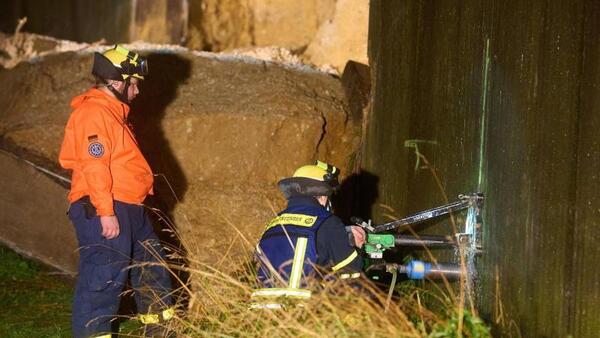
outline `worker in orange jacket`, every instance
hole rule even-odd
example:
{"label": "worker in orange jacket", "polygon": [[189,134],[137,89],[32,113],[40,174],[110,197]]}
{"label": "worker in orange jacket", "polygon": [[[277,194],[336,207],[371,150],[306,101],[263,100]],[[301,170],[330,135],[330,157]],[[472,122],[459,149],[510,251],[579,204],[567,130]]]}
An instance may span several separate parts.
{"label": "worker in orange jacket", "polygon": [[158,332],[164,321],[171,319],[174,315],[170,293],[171,284],[170,277],[165,268],[157,264],[142,265],[147,262],[154,263],[162,259],[164,254],[142,203],[148,194],[152,194],[153,174],[141,152],[127,122],[130,109],[129,104],[139,93],[138,83],[148,74],[147,61],[140,56],[118,45],[102,53],[95,53],[92,73],[96,78],[97,85],[71,100],[72,113],[68,121],[59,157],[60,166],[72,170],[71,188],[68,198],[70,202],[69,217],[75,227],[80,248],[79,276],[74,297],[72,323],[73,337],[111,337],[111,323],[118,311],[121,293],[131,271],[131,284],[135,292],[140,319],[146,325],[148,337]]}

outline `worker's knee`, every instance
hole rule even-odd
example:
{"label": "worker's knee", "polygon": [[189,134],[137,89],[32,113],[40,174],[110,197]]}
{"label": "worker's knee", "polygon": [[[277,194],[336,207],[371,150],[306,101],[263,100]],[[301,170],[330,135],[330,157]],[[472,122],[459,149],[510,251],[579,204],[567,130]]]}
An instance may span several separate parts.
{"label": "worker's knee", "polygon": [[129,260],[113,250],[103,248],[99,248],[81,257],[80,272],[80,278],[84,287],[89,291],[105,291],[113,290],[119,292],[123,287],[127,278],[127,272],[126,268],[129,264]]}

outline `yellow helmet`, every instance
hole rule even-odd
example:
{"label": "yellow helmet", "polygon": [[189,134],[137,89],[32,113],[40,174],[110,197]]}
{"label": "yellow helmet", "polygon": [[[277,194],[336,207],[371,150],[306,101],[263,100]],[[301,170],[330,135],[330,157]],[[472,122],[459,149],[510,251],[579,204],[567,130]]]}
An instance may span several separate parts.
{"label": "yellow helmet", "polygon": [[143,80],[148,73],[148,65],[146,59],[142,57],[138,54],[130,51],[119,45],[115,45],[115,47],[108,50],[101,54],[96,52],[94,55],[94,62],[92,72],[92,74],[98,76],[103,79],[108,80],[108,79],[122,81],[126,80],[130,77],[134,77]]}
{"label": "yellow helmet", "polygon": [[278,184],[279,188],[286,198],[297,196],[330,196],[339,185],[338,179],[339,171],[336,167],[320,161],[316,161],[314,165],[306,165],[299,168],[295,171],[292,177],[282,179]]}

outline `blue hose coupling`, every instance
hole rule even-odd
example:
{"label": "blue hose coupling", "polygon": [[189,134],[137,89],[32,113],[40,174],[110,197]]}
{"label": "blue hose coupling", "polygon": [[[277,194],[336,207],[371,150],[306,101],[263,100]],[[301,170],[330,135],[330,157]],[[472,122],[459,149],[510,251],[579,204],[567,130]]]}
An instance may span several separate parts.
{"label": "blue hose coupling", "polygon": [[431,264],[418,260],[411,260],[406,266],[406,274],[409,279],[424,279],[431,269]]}
{"label": "blue hose coupling", "polygon": [[464,275],[465,271],[460,265],[443,263],[433,264],[418,260],[412,260],[406,265],[402,265],[397,268],[400,273],[405,273],[409,279],[424,279],[426,278],[436,280],[444,278],[457,279]]}

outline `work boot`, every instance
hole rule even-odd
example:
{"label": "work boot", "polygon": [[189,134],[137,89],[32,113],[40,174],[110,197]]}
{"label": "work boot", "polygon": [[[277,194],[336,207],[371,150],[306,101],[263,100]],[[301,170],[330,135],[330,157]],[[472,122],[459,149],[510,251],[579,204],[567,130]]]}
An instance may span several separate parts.
{"label": "work boot", "polygon": [[144,324],[144,337],[169,338],[175,337],[175,333],[171,330],[169,328],[168,322],[174,317],[175,313],[174,307],[170,307],[166,309],[159,313],[155,313],[141,314],[139,316],[140,321]]}

